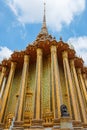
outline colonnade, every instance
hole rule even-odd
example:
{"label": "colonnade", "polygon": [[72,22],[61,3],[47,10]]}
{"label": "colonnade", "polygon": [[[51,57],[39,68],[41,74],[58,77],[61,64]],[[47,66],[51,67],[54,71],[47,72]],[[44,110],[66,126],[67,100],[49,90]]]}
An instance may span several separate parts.
{"label": "colonnade", "polygon": [[[87,81],[86,74],[82,75],[81,70],[81,68],[76,69],[75,67],[74,60],[75,59],[69,60],[68,55],[68,51],[63,51],[62,54],[63,65],[66,87],[67,89],[69,112],[71,118],[73,117],[75,121],[81,121],[85,123],[87,123],[87,114],[86,110],[87,100],[87,91],[86,93],[87,87]],[[61,88],[62,88],[60,78],[59,67],[57,53],[57,47],[54,45],[52,45],[50,49],[51,55],[51,75],[52,93],[52,99],[53,105],[54,119],[58,118],[59,120],[61,116],[60,106],[64,103],[63,102]],[[43,86],[41,80],[42,82],[42,78],[43,60],[43,51],[41,48],[37,48],[37,53],[36,70],[35,89],[34,112],[33,121],[37,121],[41,122],[42,119],[41,114],[41,89]],[[15,114],[15,122],[21,122],[19,123],[20,125],[23,121],[23,115],[24,99],[25,89],[27,77],[27,71],[29,67],[29,62],[30,56],[26,54],[25,53],[24,60],[23,68],[20,86],[20,90],[18,100],[18,102]],[[1,97],[0,115],[0,123],[3,123],[3,119],[6,106],[8,98],[10,88],[11,88],[12,83],[14,76],[15,71],[17,63],[13,62],[11,62],[11,66],[5,89],[3,92],[3,97]],[[6,67],[2,67],[2,70],[0,80],[0,90],[1,92],[3,88],[2,85],[3,84],[6,70]],[[73,83],[74,81],[74,85]],[[81,116],[80,114],[81,112]]]}

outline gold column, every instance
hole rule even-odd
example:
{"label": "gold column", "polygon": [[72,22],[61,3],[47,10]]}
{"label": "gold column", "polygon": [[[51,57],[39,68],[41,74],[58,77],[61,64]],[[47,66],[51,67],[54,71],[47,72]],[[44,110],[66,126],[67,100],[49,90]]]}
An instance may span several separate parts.
{"label": "gold column", "polygon": [[54,110],[56,110],[55,106],[56,106],[55,100],[54,87],[54,67],[53,56],[51,52],[51,75],[52,87],[52,110],[54,113],[54,120],[56,117],[56,111]]}
{"label": "gold column", "polygon": [[81,110],[82,116],[84,123],[86,123],[87,121],[86,113],[84,105],[82,98],[79,84],[76,71],[74,63],[74,60],[69,61],[71,62],[72,70],[74,77],[73,75],[74,79],[74,80],[76,88],[78,98],[79,104],[79,106]]}
{"label": "gold column", "polygon": [[4,93],[6,82],[7,77],[4,77],[1,90],[0,95],[0,101],[2,98]]}
{"label": "gold column", "polygon": [[63,63],[65,67],[63,68],[66,69],[65,71],[67,79],[68,85],[70,86],[68,86],[70,90],[70,93],[72,102],[73,112],[75,120],[78,121],[79,120],[79,116],[77,111],[75,110],[77,110],[77,106],[75,98],[75,96],[73,88],[73,82],[72,81],[70,69],[68,59],[68,53],[69,52],[65,51],[62,53],[63,57]]}
{"label": "gold column", "polygon": [[[68,107],[67,105],[69,113],[71,118],[72,118],[72,113],[71,106],[70,95],[68,82],[67,73],[66,65],[64,59],[63,61],[64,72],[65,78],[65,82],[67,94],[67,98],[68,102],[67,100],[68,104]],[[63,57],[64,57],[64,56],[63,55]]]}
{"label": "gold column", "polygon": [[5,74],[6,70],[6,66],[5,68],[3,65],[1,74],[0,79],[0,92],[1,90],[1,89],[3,81]]}
{"label": "gold column", "polygon": [[51,49],[51,69],[52,83],[52,94],[53,98],[52,96],[53,100],[53,104],[54,116],[54,120],[56,118],[60,118],[61,116],[60,107],[62,104],[62,99],[61,86],[60,79],[59,70],[58,63],[57,54],[57,50],[56,46],[53,46],[52,44]]}
{"label": "gold column", "polygon": [[85,72],[83,75],[84,82],[86,89],[87,92],[87,76]]}
{"label": "gold column", "polygon": [[[51,103],[52,99],[51,93],[52,91],[50,85],[51,87],[51,79],[49,81],[49,93],[48,98],[49,96],[48,103],[49,101],[48,106],[49,106],[48,111],[51,112],[52,111],[52,107]],[[49,73],[48,71],[49,75],[49,78],[51,78],[50,75],[51,77],[51,68],[50,70],[51,66],[51,63],[50,65],[51,61],[51,57],[49,55],[48,60],[48,65]]]}
{"label": "gold column", "polygon": [[81,85],[81,89],[82,89],[85,100],[85,104],[87,104],[87,94],[85,85],[83,79],[81,71],[81,68],[78,68],[77,70],[79,78]]}
{"label": "gold column", "polygon": [[19,95],[17,108],[15,118],[16,123],[17,122],[21,122],[23,119],[23,110],[24,96],[25,92],[26,84],[27,73],[29,65],[29,57],[30,56],[26,55],[24,57],[24,62],[22,74],[20,86],[20,91]]}
{"label": "gold column", "polygon": [[39,48],[37,48],[37,58],[36,71],[36,80],[35,93],[35,101],[34,106],[35,104],[34,109],[34,119],[38,121],[41,119],[41,84],[42,70],[42,50]]}
{"label": "gold column", "polygon": [[11,66],[9,75],[8,80],[7,82],[5,91],[3,96],[1,109],[0,114],[0,122],[2,123],[3,122],[3,118],[6,105],[9,93],[9,92],[13,79],[16,66],[16,63],[15,62],[11,62]]}

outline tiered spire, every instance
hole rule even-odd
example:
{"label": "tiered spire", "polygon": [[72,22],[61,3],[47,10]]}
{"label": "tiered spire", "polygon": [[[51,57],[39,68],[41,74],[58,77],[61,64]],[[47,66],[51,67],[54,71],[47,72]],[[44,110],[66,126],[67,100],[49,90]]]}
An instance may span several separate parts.
{"label": "tiered spire", "polygon": [[43,22],[40,34],[48,34],[48,32],[46,24],[46,3],[44,1],[44,11]]}
{"label": "tiered spire", "polygon": [[41,30],[36,39],[34,43],[35,44],[39,43],[37,41],[48,39],[51,40],[53,39],[51,35],[49,35],[48,30],[46,24],[46,3],[44,1],[44,10],[43,21]]}

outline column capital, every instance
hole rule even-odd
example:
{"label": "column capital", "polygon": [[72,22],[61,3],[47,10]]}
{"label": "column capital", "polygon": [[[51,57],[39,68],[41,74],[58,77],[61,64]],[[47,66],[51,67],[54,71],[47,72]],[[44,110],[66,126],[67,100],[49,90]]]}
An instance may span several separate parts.
{"label": "column capital", "polygon": [[24,62],[29,62],[29,55],[24,55]]}
{"label": "column capital", "polygon": [[67,51],[63,51],[62,54],[62,55],[64,59],[67,58],[68,58],[68,52]]}
{"label": "column capital", "polygon": [[4,65],[2,68],[2,73],[5,73],[6,71],[6,67]]}
{"label": "column capital", "polygon": [[17,63],[12,61],[11,64],[11,69],[15,69]]}
{"label": "column capital", "polygon": [[56,53],[57,51],[57,47],[54,45],[52,45],[51,48],[51,53]]}
{"label": "column capital", "polygon": [[77,73],[80,74],[81,74],[81,68],[77,68]]}
{"label": "column capital", "polygon": [[84,80],[86,77],[86,73],[83,73]]}
{"label": "column capital", "polygon": [[37,48],[37,56],[43,55],[42,54],[42,49],[41,48]]}
{"label": "column capital", "polygon": [[74,65],[74,59],[71,59],[70,62],[71,67],[75,66]]}

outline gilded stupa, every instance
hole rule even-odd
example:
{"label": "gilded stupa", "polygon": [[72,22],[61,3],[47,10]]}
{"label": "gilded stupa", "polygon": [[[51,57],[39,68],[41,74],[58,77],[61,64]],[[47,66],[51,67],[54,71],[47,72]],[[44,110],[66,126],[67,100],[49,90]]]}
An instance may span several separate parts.
{"label": "gilded stupa", "polygon": [[77,56],[75,50],[69,44],[64,42],[61,37],[59,41],[58,41],[48,33],[48,30],[46,25],[46,21],[45,8],[44,9],[44,13],[43,22],[41,30],[36,39],[33,43],[28,45],[25,50],[21,51],[14,51],[9,59],[4,59],[0,65],[0,130],[42,130],[40,129],[49,130],[87,130],[87,69],[84,65],[83,59]]}

